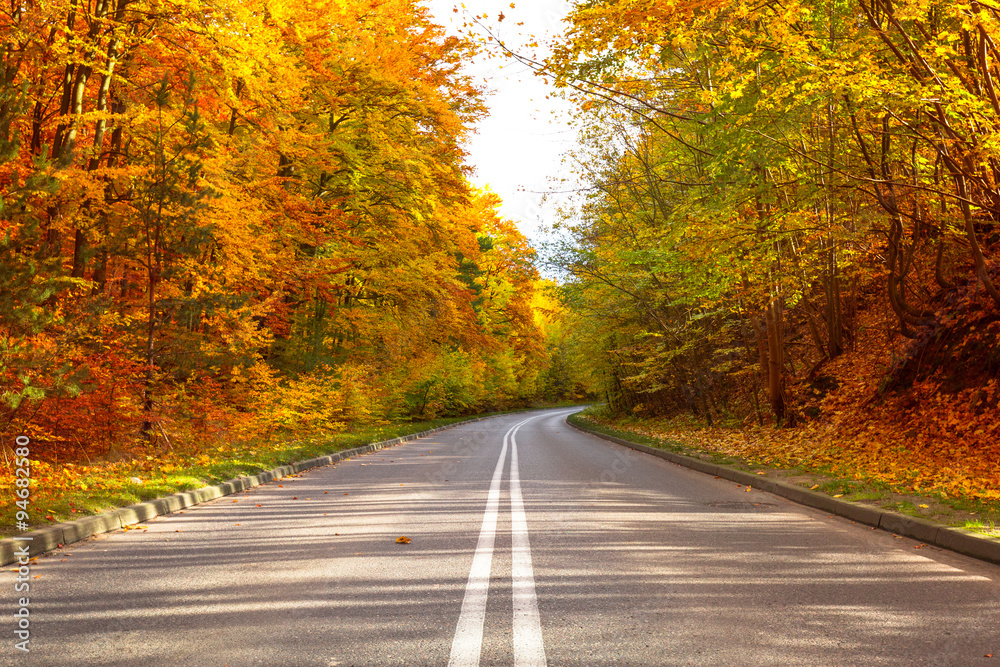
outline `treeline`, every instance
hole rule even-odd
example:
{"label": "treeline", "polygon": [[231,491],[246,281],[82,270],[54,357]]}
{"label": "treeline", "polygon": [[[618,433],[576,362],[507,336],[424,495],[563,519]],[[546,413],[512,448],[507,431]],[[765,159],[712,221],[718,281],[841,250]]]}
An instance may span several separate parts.
{"label": "treeline", "polygon": [[[609,402],[617,411],[667,414],[690,410],[706,420],[734,417],[781,424],[818,413],[822,397],[837,386],[880,376],[879,391],[926,382],[980,413],[998,405],[1000,279],[1000,9],[988,3],[959,0],[808,0],[786,3],[735,0],[578,3],[570,16],[568,32],[543,69],[578,102],[583,138],[575,159],[588,193],[560,224],[552,258],[571,276],[565,298],[578,317],[579,339],[603,377]],[[852,375],[839,361],[847,352],[865,360]]]}
{"label": "treeline", "polygon": [[162,446],[275,433],[285,429],[328,429],[407,416],[428,417],[515,405],[553,388],[545,373],[550,353],[532,305],[537,277],[532,249],[511,222],[499,217],[497,197],[470,187],[461,143],[484,110],[479,92],[459,68],[473,48],[430,23],[426,9],[405,0],[265,0],[43,0],[7,3],[0,12],[0,179],[3,207],[0,216],[0,436],[27,434],[47,447],[39,456],[93,457],[137,442]]}

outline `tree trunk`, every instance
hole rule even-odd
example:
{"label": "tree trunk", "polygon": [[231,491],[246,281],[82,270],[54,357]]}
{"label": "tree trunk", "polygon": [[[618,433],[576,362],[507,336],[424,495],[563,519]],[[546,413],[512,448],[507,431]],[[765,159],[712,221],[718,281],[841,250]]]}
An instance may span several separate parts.
{"label": "tree trunk", "polygon": [[779,424],[786,418],[786,407],[784,395],[783,370],[784,354],[784,333],[782,301],[780,297],[773,297],[765,312],[768,356],[768,366],[767,381],[769,401],[773,412]]}
{"label": "tree trunk", "polygon": [[826,259],[827,267],[824,279],[824,286],[826,301],[827,348],[827,354],[831,359],[840,355],[843,351],[843,326],[840,278],[837,263],[835,246],[831,238]]}

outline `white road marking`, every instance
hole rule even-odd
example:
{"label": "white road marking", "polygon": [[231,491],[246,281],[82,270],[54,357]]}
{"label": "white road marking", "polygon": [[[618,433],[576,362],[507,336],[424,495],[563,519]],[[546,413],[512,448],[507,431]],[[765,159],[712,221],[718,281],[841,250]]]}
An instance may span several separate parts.
{"label": "white road marking", "polygon": [[520,484],[516,435],[519,425],[511,434],[511,462],[510,483],[512,538],[513,642],[515,667],[545,667],[546,663],[537,598],[535,590],[528,530]]}
{"label": "white road marking", "polygon": [[[492,479],[479,538],[469,576],[450,655],[449,667],[478,667],[480,658],[499,503],[501,481],[509,443],[514,444],[513,434],[524,424],[537,417],[531,417],[511,427],[505,435],[501,452]],[[514,504],[516,466],[512,468],[511,486],[512,504],[512,521],[521,520],[511,528],[515,554],[519,551],[518,544],[523,544],[524,556],[515,557],[513,581],[514,585],[514,629],[515,663],[520,666],[545,665],[531,563],[519,479],[516,484],[517,511]],[[534,611],[534,623],[537,628],[537,640],[529,629],[527,642],[522,641],[529,652],[536,649],[541,652],[541,661],[518,662],[518,628],[525,624],[518,621],[518,590],[524,598],[520,605],[528,604],[528,612],[522,612],[530,625],[532,607]],[[525,562],[527,581],[531,591],[525,588]],[[523,529],[523,538],[513,537]],[[536,652],[524,654],[534,656]]]}
{"label": "white road marking", "polygon": [[497,520],[501,479],[508,448],[507,438],[505,436],[500,456],[493,475],[485,512],[477,546],[470,572],[452,647],[449,667],[477,667],[480,659],[484,623]]}

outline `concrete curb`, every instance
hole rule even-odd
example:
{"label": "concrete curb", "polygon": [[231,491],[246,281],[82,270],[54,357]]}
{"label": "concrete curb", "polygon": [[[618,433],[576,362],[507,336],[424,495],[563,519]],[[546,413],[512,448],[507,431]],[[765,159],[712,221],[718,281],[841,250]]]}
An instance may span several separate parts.
{"label": "concrete curb", "polygon": [[568,424],[578,430],[698,471],[742,484],[783,497],[797,503],[818,509],[870,526],[994,564],[1000,564],[1000,540],[965,530],[886,510],[842,500],[795,485],[668,451],[647,446],[596,431],[566,420]]}
{"label": "concrete curb", "polygon": [[527,411],[516,412],[469,419],[444,426],[319,457],[279,467],[253,475],[235,478],[219,484],[155,499],[71,521],[50,526],[0,540],[0,566],[16,562],[26,546],[28,555],[32,557],[91,536],[121,529],[131,525],[277,480],[308,469],[332,464],[354,456],[372,452],[463,425]]}

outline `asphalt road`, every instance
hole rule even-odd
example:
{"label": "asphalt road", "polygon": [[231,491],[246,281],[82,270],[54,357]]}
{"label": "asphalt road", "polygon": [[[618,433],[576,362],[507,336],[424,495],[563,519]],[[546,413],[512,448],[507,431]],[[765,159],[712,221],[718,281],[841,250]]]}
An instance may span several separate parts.
{"label": "asphalt road", "polygon": [[536,665],[1000,665],[1000,568],[836,518],[579,433],[564,423],[566,409],[501,417],[462,426],[147,522],[148,529],[107,534],[42,557],[33,565],[31,654],[14,651],[12,631],[2,652],[4,664],[181,666]]}

